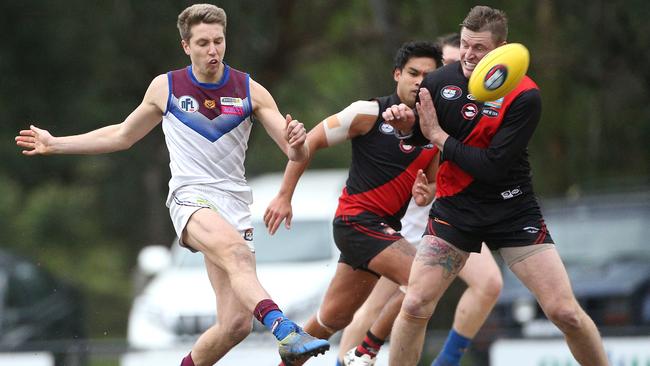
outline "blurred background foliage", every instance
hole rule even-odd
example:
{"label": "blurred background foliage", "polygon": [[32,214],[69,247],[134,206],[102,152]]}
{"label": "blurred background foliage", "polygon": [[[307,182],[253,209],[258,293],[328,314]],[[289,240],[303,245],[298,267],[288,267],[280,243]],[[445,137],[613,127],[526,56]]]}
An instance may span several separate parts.
{"label": "blurred background foliage", "polygon": [[[173,233],[164,202],[169,178],[168,157],[160,127],[128,151],[102,156],[23,157],[12,140],[18,131],[33,123],[57,135],[80,133],[123,120],[139,103],[150,81],[158,74],[187,65],[188,59],[181,49],[175,25],[177,14],[192,2],[165,0],[60,1],[26,0],[0,4],[0,140],[0,245],[36,259],[38,263],[83,288],[90,305],[90,335],[123,336],[131,297],[130,278],[139,248],[150,243],[170,244]],[[543,117],[530,146],[536,189],[541,196],[576,195],[584,192],[646,188],[650,180],[650,22],[650,3],[643,0],[560,1],[556,0],[503,0],[484,3],[507,11],[510,21],[510,42],[523,42],[531,51],[532,62],[529,73],[541,87],[543,98]],[[432,40],[445,33],[454,32],[474,2],[430,0],[273,0],[259,1],[227,0],[217,3],[228,12],[226,61],[234,67],[248,72],[271,91],[283,113],[290,113],[310,127],[354,101],[392,93],[392,60],[395,49],[405,40]],[[247,163],[247,177],[284,169],[286,159],[259,126],[252,135]],[[344,144],[316,155],[311,168],[348,167],[350,148]]]}

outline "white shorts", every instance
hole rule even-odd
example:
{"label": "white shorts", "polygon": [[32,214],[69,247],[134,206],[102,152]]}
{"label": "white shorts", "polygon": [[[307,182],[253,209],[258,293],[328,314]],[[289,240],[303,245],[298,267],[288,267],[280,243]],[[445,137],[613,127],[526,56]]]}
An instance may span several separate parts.
{"label": "white shorts", "polygon": [[428,219],[428,215],[431,205],[423,206],[418,206],[415,202],[413,198],[411,198],[404,216],[401,221],[402,225],[401,235],[412,244],[417,247],[425,230]]}
{"label": "white shorts", "polygon": [[182,187],[173,192],[171,201],[169,207],[171,219],[178,238],[179,244],[191,250],[193,250],[182,242],[182,234],[191,216],[199,209],[207,208],[216,212],[239,232],[252,252],[254,252],[253,235],[253,229],[250,210],[248,203],[236,198],[221,190],[216,188],[204,185],[193,185]]}

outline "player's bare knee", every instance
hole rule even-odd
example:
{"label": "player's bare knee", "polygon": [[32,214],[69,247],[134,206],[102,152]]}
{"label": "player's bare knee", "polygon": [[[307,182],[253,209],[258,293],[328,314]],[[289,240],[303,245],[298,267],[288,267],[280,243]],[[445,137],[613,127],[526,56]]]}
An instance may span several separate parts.
{"label": "player's bare knee", "polygon": [[[222,315],[218,321],[213,327],[214,330],[208,332],[205,334],[212,334],[215,338],[211,339],[219,339],[221,345],[231,348],[235,346],[245,339],[252,331],[253,322],[250,314],[237,314]],[[217,361],[215,360],[208,364],[212,364]]]}
{"label": "player's bare knee", "polygon": [[503,279],[501,273],[497,267],[492,269],[488,268],[478,276],[474,275],[463,278],[473,293],[477,294],[487,300],[496,300],[499,296],[503,287]]}
{"label": "player's bare knee", "polygon": [[230,340],[236,344],[240,342],[250,334],[252,330],[253,324],[252,319],[250,315],[243,316],[236,316],[230,319],[226,326]]}
{"label": "player's bare knee", "polygon": [[244,271],[248,269],[254,270],[254,256],[246,244],[242,241],[233,241],[225,245],[225,249],[222,254],[222,258],[227,271],[233,270],[236,271]]}
{"label": "player's bare knee", "polygon": [[401,312],[406,314],[415,318],[429,318],[432,312],[433,311],[428,309],[432,307],[432,300],[425,298],[419,294],[415,293],[409,293],[404,299],[402,303]]}
{"label": "player's bare knee", "polygon": [[428,314],[428,315],[423,312],[417,312],[417,313],[410,311],[413,309],[402,307],[402,308],[399,315],[402,319],[408,320],[406,321],[413,323],[426,324],[429,320],[431,314]]}
{"label": "player's bare knee", "polygon": [[580,328],[582,323],[582,310],[575,302],[566,302],[564,303],[559,303],[550,307],[546,312],[547,317],[561,330],[567,334]]}
{"label": "player's bare knee", "polygon": [[496,300],[499,296],[503,287],[503,280],[501,275],[498,272],[497,274],[489,275],[483,282],[480,288],[480,290],[485,297]]}

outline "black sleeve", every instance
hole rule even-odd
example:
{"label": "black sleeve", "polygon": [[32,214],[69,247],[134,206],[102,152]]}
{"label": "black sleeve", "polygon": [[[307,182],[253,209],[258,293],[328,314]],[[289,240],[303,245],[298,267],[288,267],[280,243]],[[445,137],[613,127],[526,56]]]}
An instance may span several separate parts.
{"label": "black sleeve", "polygon": [[444,160],[452,161],[476,179],[488,182],[497,182],[508,174],[512,164],[523,152],[526,148],[539,121],[541,114],[541,98],[538,89],[532,89],[521,94],[513,102],[507,111],[503,121],[487,148],[481,148],[469,146],[450,136],[445,142],[442,156]]}

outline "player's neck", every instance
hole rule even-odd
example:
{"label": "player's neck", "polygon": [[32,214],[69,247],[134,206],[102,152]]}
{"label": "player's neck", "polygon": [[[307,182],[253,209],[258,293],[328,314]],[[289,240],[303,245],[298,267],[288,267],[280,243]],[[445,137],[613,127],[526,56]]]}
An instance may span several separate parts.
{"label": "player's neck", "polygon": [[221,63],[217,71],[213,73],[214,72],[206,72],[199,69],[193,66],[192,68],[192,72],[196,80],[201,83],[205,83],[214,84],[219,82],[222,78],[224,73],[225,67],[223,63]]}
{"label": "player's neck", "polygon": [[405,104],[409,107],[411,108],[415,108],[415,103],[414,101],[411,103],[408,102],[408,98],[401,96],[399,91],[396,91],[396,94],[398,98],[400,103],[404,103]]}

